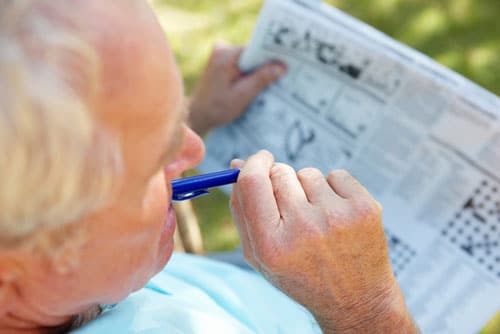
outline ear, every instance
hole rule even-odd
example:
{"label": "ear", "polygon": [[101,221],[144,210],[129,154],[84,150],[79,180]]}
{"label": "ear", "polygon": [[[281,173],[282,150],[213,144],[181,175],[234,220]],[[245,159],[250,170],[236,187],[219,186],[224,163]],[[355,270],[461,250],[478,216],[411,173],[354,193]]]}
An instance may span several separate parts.
{"label": "ear", "polygon": [[9,312],[11,307],[13,303],[13,298],[15,298],[14,291],[15,291],[13,286],[14,285],[9,282],[0,282],[0,319],[4,318],[5,315]]}
{"label": "ear", "polygon": [[51,262],[55,271],[59,274],[64,275],[69,274],[73,272],[78,269],[80,262],[80,256],[81,248],[79,244],[77,243],[66,242],[64,245],[58,247],[58,249],[54,252],[52,257]]}
{"label": "ear", "polygon": [[58,240],[58,245],[52,246],[52,250],[50,252],[50,262],[56,273],[63,275],[69,274],[77,270],[80,266],[81,254],[87,239],[85,233],[76,229],[63,232],[63,238]]}
{"label": "ear", "polygon": [[15,262],[4,258],[0,257],[0,319],[4,317],[11,309],[15,305],[16,291],[16,281],[19,276],[19,269]]}
{"label": "ear", "polygon": [[76,224],[71,224],[53,229],[45,229],[40,231],[36,236],[35,242],[28,249],[32,258],[37,258],[37,261],[44,264],[46,270],[59,275],[65,275],[71,273],[79,266],[82,250],[87,242],[87,234],[82,226],[83,222]]}

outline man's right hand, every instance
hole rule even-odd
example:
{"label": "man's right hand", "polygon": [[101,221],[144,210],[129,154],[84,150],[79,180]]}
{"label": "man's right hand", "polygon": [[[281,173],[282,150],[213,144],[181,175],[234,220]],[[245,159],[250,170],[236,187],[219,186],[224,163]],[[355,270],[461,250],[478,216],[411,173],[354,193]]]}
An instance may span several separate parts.
{"label": "man's right hand", "polygon": [[231,207],[240,235],[245,256],[248,262],[278,288],[310,310],[324,331],[330,333],[413,333],[417,331],[409,314],[403,297],[391,269],[386,240],[381,220],[382,208],[359,182],[345,171],[332,171],[326,179],[318,169],[305,169],[297,173],[289,166],[275,163],[272,155],[264,150],[245,161],[235,160],[232,167],[242,169],[231,199]]}

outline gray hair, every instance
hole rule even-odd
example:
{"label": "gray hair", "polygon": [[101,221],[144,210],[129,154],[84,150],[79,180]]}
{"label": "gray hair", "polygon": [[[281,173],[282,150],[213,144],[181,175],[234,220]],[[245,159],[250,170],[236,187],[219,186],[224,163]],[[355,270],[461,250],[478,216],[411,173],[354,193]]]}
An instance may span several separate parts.
{"label": "gray hair", "polygon": [[57,0],[38,1],[30,0],[0,0],[0,248],[22,242],[42,230],[62,228],[105,205],[113,190],[121,164],[121,153],[117,142],[99,125],[90,112],[94,105],[100,82],[100,61],[94,46],[85,39],[85,32],[67,1]]}

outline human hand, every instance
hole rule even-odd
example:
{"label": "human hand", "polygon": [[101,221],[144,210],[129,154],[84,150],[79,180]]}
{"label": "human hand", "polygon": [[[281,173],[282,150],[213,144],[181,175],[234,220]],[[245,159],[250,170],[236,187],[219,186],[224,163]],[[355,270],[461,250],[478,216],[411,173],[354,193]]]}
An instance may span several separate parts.
{"label": "human hand", "polygon": [[246,162],[234,160],[231,167],[242,169],[231,198],[231,208],[241,237],[243,250],[247,261],[277,287],[310,310],[325,332],[346,333],[413,333],[418,332],[408,312],[401,292],[390,267],[386,240],[381,220],[382,208],[361,184],[345,171],[333,171],[325,178],[317,169],[305,169],[297,173],[287,165],[274,163],[274,158],[270,153],[263,151],[251,157]]}
{"label": "human hand", "polygon": [[240,116],[254,98],[265,88],[286,73],[286,66],[281,63],[272,63],[264,65],[250,73],[242,73],[238,67],[238,61],[243,49],[219,44],[215,46],[204,72],[201,77],[190,101],[190,125],[197,133],[202,135],[212,128],[226,124]]}

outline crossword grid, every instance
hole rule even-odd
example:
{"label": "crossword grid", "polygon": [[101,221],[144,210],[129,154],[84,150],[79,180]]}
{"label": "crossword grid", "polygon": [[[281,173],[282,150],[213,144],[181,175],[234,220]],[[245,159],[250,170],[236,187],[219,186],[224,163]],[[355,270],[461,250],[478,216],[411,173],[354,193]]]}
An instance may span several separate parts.
{"label": "crossword grid", "polygon": [[416,251],[407,244],[386,229],[385,230],[388,242],[389,248],[389,253],[393,271],[396,277],[406,268],[411,261],[416,255]]}
{"label": "crossword grid", "polygon": [[474,191],[461,208],[448,223],[441,233],[486,269],[500,278],[500,184],[487,180],[483,180]]}

